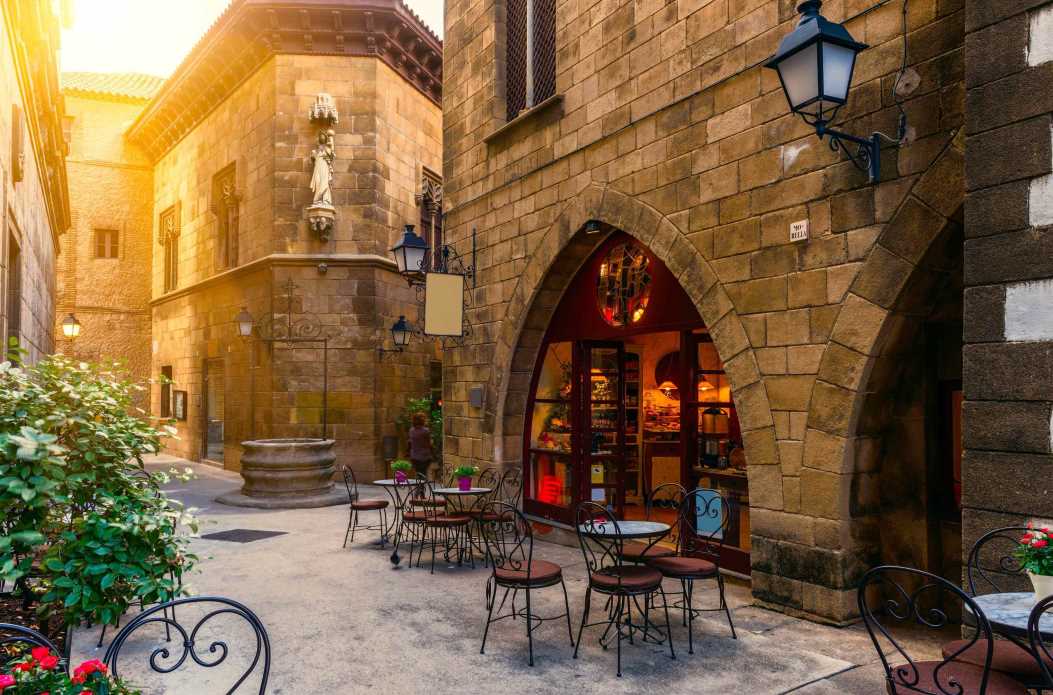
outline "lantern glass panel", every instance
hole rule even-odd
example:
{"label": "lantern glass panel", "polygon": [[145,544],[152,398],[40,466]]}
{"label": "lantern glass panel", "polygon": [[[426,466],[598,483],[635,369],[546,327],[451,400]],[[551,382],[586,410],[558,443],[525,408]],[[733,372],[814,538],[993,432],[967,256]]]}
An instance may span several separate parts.
{"label": "lantern glass panel", "polygon": [[406,270],[401,272],[419,273],[425,271],[424,262],[427,252],[427,248],[413,247],[408,247],[404,249],[405,257]]}
{"label": "lantern glass panel", "polygon": [[846,103],[856,55],[856,51],[852,48],[830,43],[824,43],[822,47],[822,68],[823,82],[822,89],[825,100],[832,101],[837,104]]}
{"label": "lantern glass panel", "polygon": [[781,60],[777,66],[782,81],[792,110],[799,111],[811,112],[807,105],[816,103],[820,96],[818,49],[818,45],[814,43]]}

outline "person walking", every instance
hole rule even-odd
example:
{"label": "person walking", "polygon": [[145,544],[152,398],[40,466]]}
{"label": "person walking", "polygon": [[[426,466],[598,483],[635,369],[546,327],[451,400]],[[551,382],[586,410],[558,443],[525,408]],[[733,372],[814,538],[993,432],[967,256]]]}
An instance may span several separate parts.
{"label": "person walking", "polygon": [[421,476],[428,477],[429,468],[432,462],[433,455],[430,430],[427,426],[427,415],[421,411],[413,415],[411,421],[412,425],[408,433],[409,455],[410,460],[416,471]]}

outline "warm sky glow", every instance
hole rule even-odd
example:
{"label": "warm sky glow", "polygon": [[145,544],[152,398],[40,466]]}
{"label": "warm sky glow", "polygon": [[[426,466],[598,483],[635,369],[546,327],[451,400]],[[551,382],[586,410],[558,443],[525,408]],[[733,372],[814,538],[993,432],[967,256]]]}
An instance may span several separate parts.
{"label": "warm sky glow", "polygon": [[[63,71],[121,72],[138,72],[162,76],[168,76],[228,4],[230,0],[74,0],[74,23],[72,29],[62,33],[61,67]],[[441,38],[443,28],[443,0],[404,0]]]}

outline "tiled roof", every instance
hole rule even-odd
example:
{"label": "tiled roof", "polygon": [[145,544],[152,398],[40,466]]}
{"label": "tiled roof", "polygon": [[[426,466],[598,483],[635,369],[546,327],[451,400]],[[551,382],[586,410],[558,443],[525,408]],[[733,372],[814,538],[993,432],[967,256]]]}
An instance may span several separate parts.
{"label": "tiled roof", "polygon": [[139,73],[63,72],[61,76],[61,85],[64,92],[89,96],[104,96],[148,102],[158,91],[166,79],[160,77]]}

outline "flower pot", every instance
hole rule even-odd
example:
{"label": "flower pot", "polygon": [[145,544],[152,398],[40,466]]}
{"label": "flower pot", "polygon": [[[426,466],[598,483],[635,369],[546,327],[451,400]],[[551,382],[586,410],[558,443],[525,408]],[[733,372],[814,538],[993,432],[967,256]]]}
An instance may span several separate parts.
{"label": "flower pot", "polygon": [[458,480],[459,490],[466,492],[471,490],[472,485],[472,481],[471,477],[460,477]]}
{"label": "flower pot", "polygon": [[1035,591],[1035,603],[1049,596],[1053,595],[1053,576],[1039,575],[1033,573],[1029,571],[1028,575],[1031,581]]}
{"label": "flower pot", "polygon": [[401,483],[406,483],[408,479],[407,474],[402,470],[396,470],[395,473],[395,478],[396,482]]}

